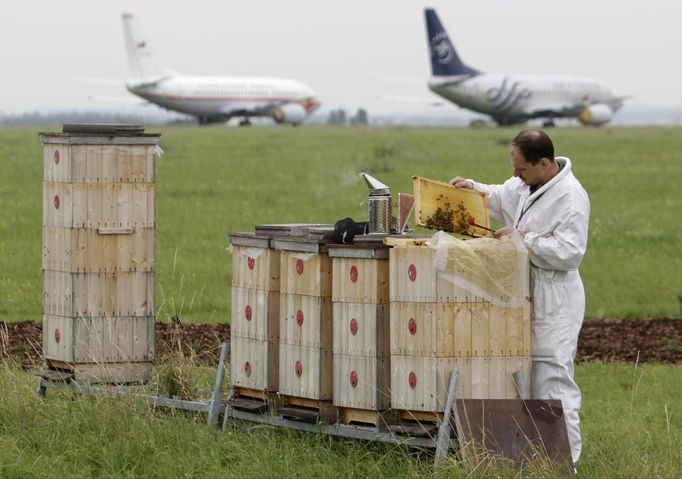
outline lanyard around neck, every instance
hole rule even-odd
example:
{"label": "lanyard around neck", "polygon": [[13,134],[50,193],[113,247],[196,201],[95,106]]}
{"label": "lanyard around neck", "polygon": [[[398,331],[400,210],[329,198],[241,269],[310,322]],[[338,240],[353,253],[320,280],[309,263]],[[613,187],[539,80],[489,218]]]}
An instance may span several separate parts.
{"label": "lanyard around neck", "polygon": [[519,226],[522,219],[528,210],[548,191],[546,190],[545,190],[532,201],[526,208],[522,209],[521,213],[516,223],[515,229],[516,228],[517,230]]}

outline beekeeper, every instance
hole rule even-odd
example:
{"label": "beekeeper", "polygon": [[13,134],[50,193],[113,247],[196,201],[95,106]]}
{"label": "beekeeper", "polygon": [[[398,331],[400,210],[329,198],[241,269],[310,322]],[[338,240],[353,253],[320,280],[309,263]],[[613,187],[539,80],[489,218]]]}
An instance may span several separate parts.
{"label": "beekeeper", "polygon": [[584,289],[578,270],[586,250],[590,207],[588,195],[572,172],[571,161],[565,157],[554,157],[554,147],[552,141],[544,132],[536,130],[523,130],[512,140],[510,151],[513,176],[501,185],[488,185],[456,176],[449,182],[457,187],[473,189],[488,193],[491,217],[505,225],[493,234],[497,239],[518,230],[529,250],[531,265],[531,286],[534,313],[533,332],[532,399],[560,399],[563,405],[573,462],[577,463],[581,452],[581,438],[579,424],[579,412],[581,405],[581,392],[574,380],[574,359],[576,354],[578,337],[584,316],[585,300]]}

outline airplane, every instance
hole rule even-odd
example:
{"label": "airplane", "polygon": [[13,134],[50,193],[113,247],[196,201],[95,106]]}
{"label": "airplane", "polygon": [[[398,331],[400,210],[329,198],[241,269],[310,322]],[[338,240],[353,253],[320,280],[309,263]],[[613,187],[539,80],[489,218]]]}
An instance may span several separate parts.
{"label": "airplane", "polygon": [[221,76],[187,76],[179,74],[157,63],[152,53],[147,38],[143,35],[138,23],[131,13],[123,13],[122,17],[129,75],[125,82],[128,91],[164,108],[194,116],[198,119],[199,124],[225,122],[233,118],[241,118],[240,125],[251,125],[250,117],[270,117],[277,123],[300,125],[307,116],[320,106],[313,89],[298,81],[281,78]]}
{"label": "airplane", "polygon": [[488,115],[499,125],[509,125],[523,123],[532,118],[544,119],[543,126],[553,126],[556,118],[574,118],[585,125],[599,126],[609,122],[613,116],[622,106],[624,97],[615,96],[607,86],[596,80],[571,76],[486,74],[463,63],[454,48],[434,9],[425,9],[425,15],[428,44],[431,59],[432,77],[427,83],[431,91],[461,107]]}

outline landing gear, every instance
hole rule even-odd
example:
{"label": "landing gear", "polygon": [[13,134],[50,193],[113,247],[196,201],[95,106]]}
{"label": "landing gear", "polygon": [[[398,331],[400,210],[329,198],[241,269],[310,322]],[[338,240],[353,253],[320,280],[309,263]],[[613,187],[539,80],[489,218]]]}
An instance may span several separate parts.
{"label": "landing gear", "polygon": [[239,126],[251,126],[252,124],[248,116],[239,121]]}
{"label": "landing gear", "polygon": [[544,128],[548,128],[555,127],[556,125],[553,119],[550,118],[543,121],[542,125]]}

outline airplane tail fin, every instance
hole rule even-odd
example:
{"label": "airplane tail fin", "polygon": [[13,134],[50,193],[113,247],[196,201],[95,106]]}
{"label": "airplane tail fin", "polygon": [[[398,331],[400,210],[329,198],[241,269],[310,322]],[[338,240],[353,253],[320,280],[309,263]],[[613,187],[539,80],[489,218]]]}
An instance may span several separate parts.
{"label": "airplane tail fin", "polygon": [[427,31],[427,36],[430,53],[432,72],[433,76],[446,76],[475,75],[481,72],[465,65],[460,59],[439,19],[434,9],[425,9],[425,16]]}
{"label": "airplane tail fin", "polygon": [[144,83],[155,82],[169,75],[170,71],[161,65],[157,63],[150,49],[149,44],[142,32],[134,16],[130,13],[123,13],[122,19],[128,66],[128,75],[130,80],[135,82]]}

